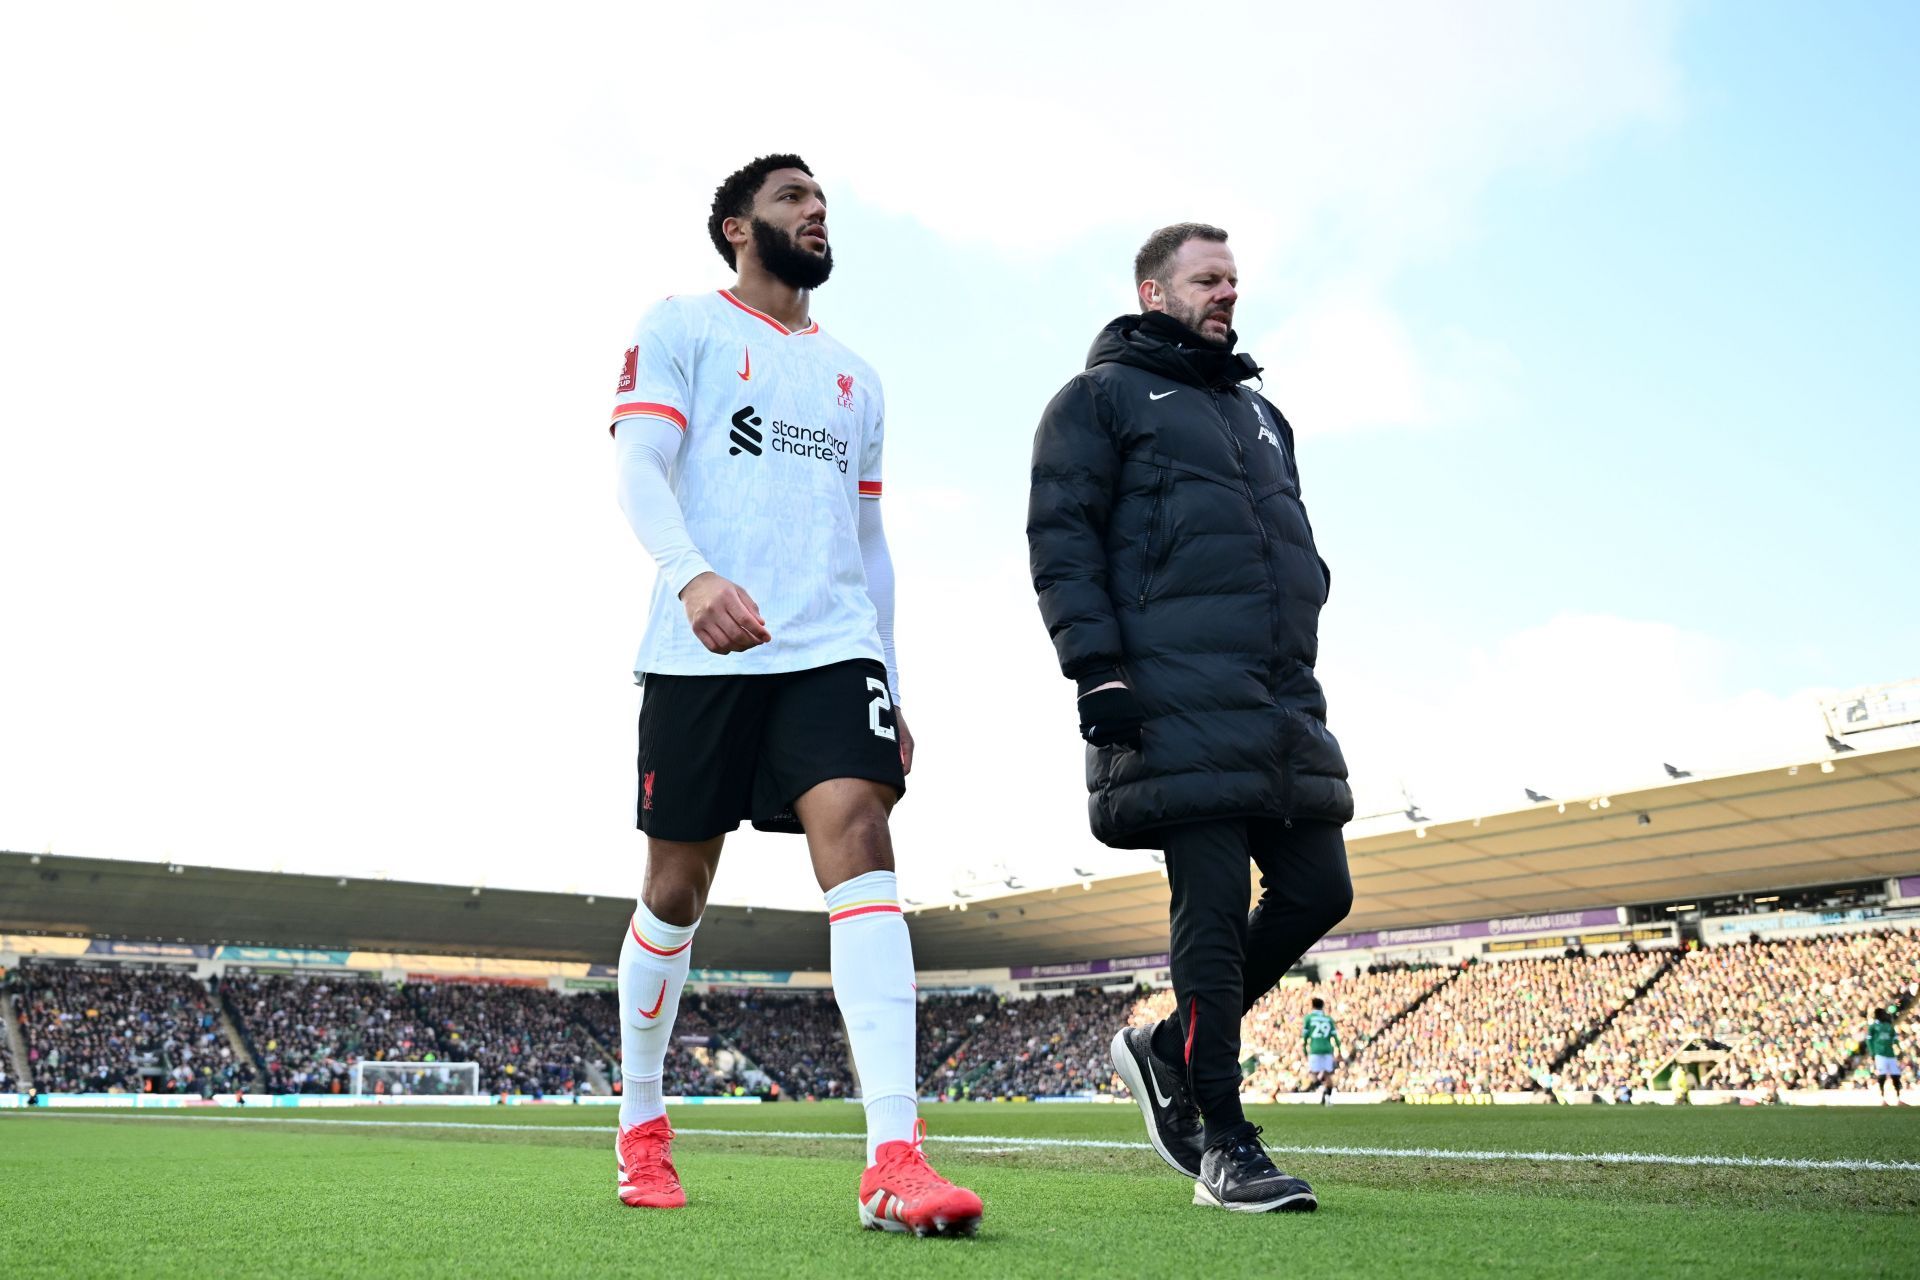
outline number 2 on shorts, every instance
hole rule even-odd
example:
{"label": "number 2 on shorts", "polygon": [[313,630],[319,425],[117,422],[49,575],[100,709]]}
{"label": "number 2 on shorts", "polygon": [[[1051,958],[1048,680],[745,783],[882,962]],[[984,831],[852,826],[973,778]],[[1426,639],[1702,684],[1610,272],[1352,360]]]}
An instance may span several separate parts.
{"label": "number 2 on shorts", "polygon": [[866,680],[867,688],[875,694],[869,705],[869,716],[870,728],[875,735],[890,741],[898,741],[894,728],[882,723],[882,712],[890,711],[892,706],[885,681],[870,676]]}

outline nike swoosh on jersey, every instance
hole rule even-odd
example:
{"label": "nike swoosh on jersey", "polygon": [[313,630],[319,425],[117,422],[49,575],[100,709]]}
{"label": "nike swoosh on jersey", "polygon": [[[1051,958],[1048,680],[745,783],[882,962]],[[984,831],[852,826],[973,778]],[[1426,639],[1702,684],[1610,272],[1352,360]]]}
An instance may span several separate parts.
{"label": "nike swoosh on jersey", "polygon": [[744,381],[750,380],[751,374],[750,348],[743,347],[743,368],[737,372],[739,378]]}
{"label": "nike swoosh on jersey", "polygon": [[667,984],[664,979],[655,1004],[651,1010],[645,1009],[638,1009],[641,1017],[650,1020],[657,1018],[664,1004]]}
{"label": "nike swoosh on jersey", "polygon": [[1149,399],[1155,401],[1172,395],[1177,393],[1177,390],[1160,393],[1149,393]]}

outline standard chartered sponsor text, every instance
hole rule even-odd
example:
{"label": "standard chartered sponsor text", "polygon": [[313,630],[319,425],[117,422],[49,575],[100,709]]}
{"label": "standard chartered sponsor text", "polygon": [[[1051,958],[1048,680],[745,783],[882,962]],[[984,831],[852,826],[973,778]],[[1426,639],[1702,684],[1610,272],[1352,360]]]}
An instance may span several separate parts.
{"label": "standard chartered sponsor text", "polygon": [[849,440],[834,435],[826,428],[807,428],[776,419],[771,425],[772,440],[769,446],[771,452],[825,461],[834,464],[840,472],[845,473],[848,466]]}

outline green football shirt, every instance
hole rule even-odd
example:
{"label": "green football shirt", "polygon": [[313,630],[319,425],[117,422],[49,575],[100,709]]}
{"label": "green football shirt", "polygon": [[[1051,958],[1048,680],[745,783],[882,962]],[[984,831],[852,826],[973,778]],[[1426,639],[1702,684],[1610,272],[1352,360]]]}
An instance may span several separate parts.
{"label": "green football shirt", "polygon": [[1876,1021],[1870,1024],[1867,1040],[1869,1052],[1877,1057],[1896,1057],[1896,1036],[1894,1027],[1890,1022]]}
{"label": "green football shirt", "polygon": [[1323,1011],[1314,1010],[1306,1015],[1303,1032],[1308,1054],[1329,1054],[1333,1052],[1337,1035],[1333,1019]]}

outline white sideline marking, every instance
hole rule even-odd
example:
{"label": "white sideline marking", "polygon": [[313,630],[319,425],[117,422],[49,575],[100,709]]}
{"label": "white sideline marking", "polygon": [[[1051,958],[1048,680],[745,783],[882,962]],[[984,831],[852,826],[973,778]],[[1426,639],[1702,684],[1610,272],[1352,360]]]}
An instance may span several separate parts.
{"label": "white sideline marking", "polygon": [[[1655,1153],[1458,1150],[1453,1149],[1269,1144],[1267,1150],[1276,1154],[1451,1160],[1474,1162],[1529,1161],[1535,1162],[1920,1173],[1920,1161],[1659,1154]],[[0,1117],[25,1116],[208,1123],[265,1124],[574,1133],[596,1131],[594,1127],[570,1125],[528,1125],[426,1120],[324,1119],[313,1117],[251,1117],[98,1112],[74,1109],[0,1111]],[[1148,1142],[956,1134],[927,1136],[930,1142],[1011,1148],[1107,1149],[1153,1151]],[[675,1136],[864,1141],[864,1133],[830,1131],[676,1128]]]}

